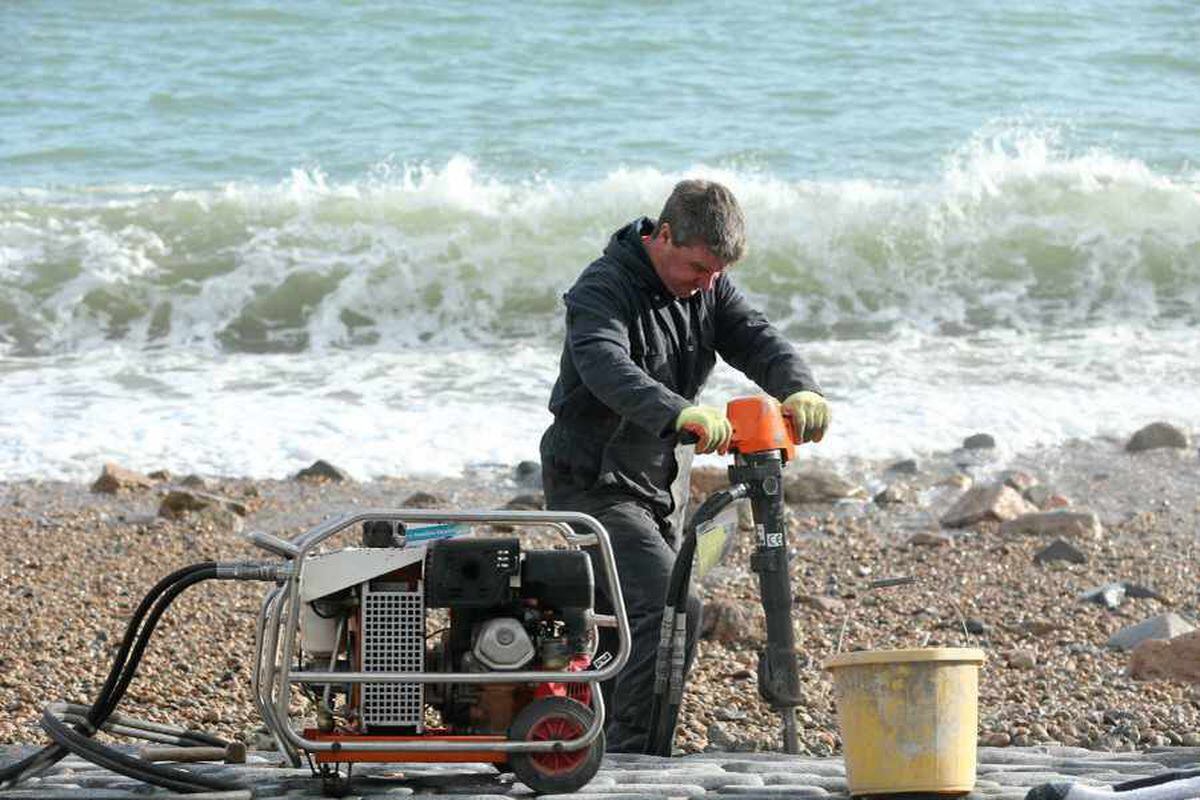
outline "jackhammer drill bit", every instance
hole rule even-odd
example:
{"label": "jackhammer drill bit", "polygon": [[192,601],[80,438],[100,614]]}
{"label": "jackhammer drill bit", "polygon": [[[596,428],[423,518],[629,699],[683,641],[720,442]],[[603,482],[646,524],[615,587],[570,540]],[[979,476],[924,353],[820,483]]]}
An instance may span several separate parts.
{"label": "jackhammer drill bit", "polygon": [[782,716],[783,748],[786,753],[795,754],[800,752],[795,722],[795,709],[802,703],[799,672],[795,651],[795,638],[791,614],[792,596],[789,573],[782,475],[783,462],[779,452],[774,450],[739,456],[735,464],[729,468],[731,481],[749,486],[758,545],[751,557],[751,568],[759,577],[761,599],[766,619],[767,637],[766,647],[758,654],[758,689],[765,702]]}

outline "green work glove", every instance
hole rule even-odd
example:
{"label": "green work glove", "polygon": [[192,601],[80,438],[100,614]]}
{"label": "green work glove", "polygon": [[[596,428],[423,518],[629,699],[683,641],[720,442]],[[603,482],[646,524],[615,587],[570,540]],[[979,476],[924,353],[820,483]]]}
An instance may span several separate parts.
{"label": "green work glove", "polygon": [[825,398],[813,391],[799,391],[786,398],[782,404],[784,413],[791,421],[797,442],[820,442],[831,420],[831,412]]}
{"label": "green work glove", "polygon": [[689,432],[697,436],[696,453],[706,453],[716,451],[722,454],[727,453],[733,434],[732,424],[720,410],[711,407],[698,405],[686,408],[680,413],[676,421],[676,430]]}

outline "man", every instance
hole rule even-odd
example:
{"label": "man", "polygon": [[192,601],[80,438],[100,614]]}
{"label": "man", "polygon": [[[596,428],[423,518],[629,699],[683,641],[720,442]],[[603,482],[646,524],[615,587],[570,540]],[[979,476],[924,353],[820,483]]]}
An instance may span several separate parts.
{"label": "man", "polygon": [[[547,508],[580,511],[598,518],[611,536],[632,635],[632,652],[625,668],[604,693],[610,716],[606,733],[610,752],[641,752],[645,748],[656,649],[669,576],[686,507],[692,452],[727,452],[733,431],[722,410],[694,404],[719,355],[781,401],[802,442],[821,440],[831,416],[814,378],[792,345],[749,304],[724,273],[745,251],[744,219],[732,192],[716,182],[686,179],[675,187],[656,222],[641,217],[615,233],[600,258],[587,267],[566,295],[566,337],[558,378],[549,403],[555,419],[540,442]],[[687,664],[694,654],[701,602],[691,595],[688,605]],[[695,449],[677,444],[681,430],[696,435]],[[597,604],[603,610],[607,601],[602,592]]]}

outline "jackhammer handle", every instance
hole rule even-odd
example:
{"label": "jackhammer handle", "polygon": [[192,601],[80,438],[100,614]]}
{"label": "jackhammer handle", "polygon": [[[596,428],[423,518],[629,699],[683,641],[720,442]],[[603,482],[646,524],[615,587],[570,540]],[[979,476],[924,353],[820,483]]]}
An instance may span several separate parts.
{"label": "jackhammer handle", "polygon": [[186,763],[208,761],[223,761],[227,763],[246,763],[246,748],[242,742],[234,742],[225,747],[146,746],[139,750],[139,756],[146,761],[157,762],[165,761]]}

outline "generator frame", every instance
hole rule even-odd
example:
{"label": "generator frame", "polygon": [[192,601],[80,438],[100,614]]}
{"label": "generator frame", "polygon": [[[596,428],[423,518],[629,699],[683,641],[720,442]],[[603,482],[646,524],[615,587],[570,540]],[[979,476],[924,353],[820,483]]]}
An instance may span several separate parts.
{"label": "generator frame", "polygon": [[[589,746],[604,729],[605,709],[599,684],[616,676],[629,658],[631,637],[609,535],[599,521],[584,513],[560,511],[453,511],[418,509],[366,509],[332,518],[288,541],[264,532],[251,532],[247,537],[252,543],[290,562],[284,578],[265,595],[257,619],[252,694],[264,722],[282,752],[294,767],[302,766],[301,753],[316,754],[318,762],[459,761],[498,761],[517,753],[571,752]],[[596,546],[605,584],[615,610],[611,615],[592,615],[597,626],[617,629],[618,644],[616,656],[600,669],[584,671],[519,670],[488,672],[349,672],[294,669],[300,615],[302,610],[301,581],[307,562],[319,545],[357,524],[370,520],[415,523],[493,524],[548,528],[560,534],[570,548]],[[292,684],[442,683],[479,684],[542,683],[546,682],[591,684],[592,723],[580,736],[568,740],[518,741],[499,736],[425,734],[399,737],[346,735],[319,739],[307,738],[293,727],[288,716]]]}

